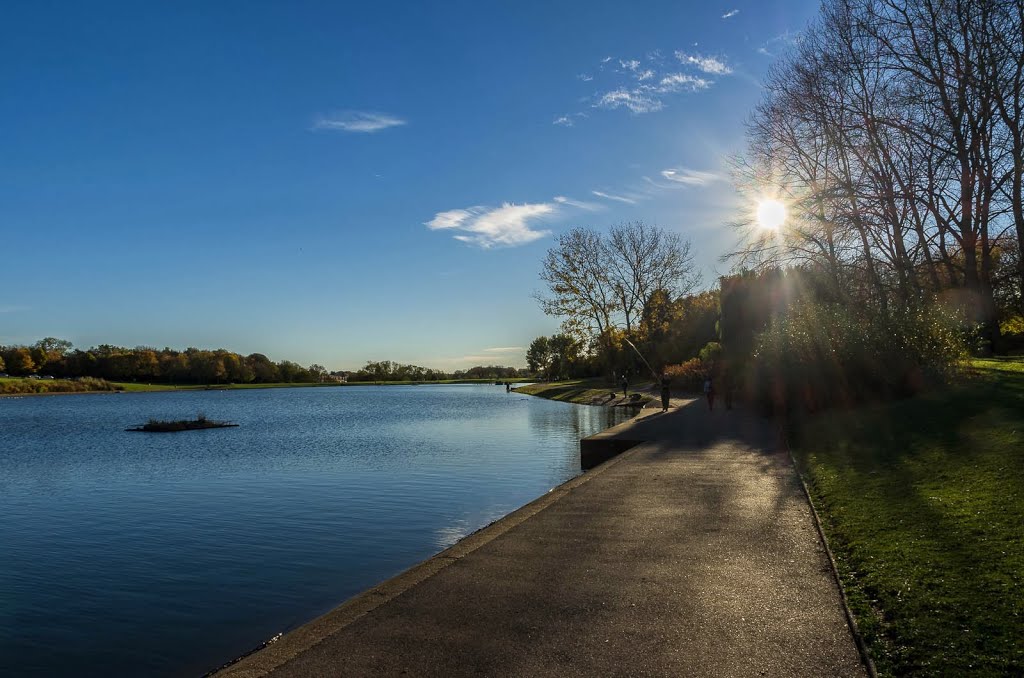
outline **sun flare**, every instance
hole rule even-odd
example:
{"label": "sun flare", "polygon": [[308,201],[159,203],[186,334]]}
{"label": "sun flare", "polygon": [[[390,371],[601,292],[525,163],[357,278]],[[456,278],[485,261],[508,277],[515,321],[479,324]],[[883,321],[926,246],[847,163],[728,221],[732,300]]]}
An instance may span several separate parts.
{"label": "sun flare", "polygon": [[767,199],[759,201],[757,211],[757,218],[759,225],[763,228],[771,230],[778,230],[786,220],[787,212],[785,205],[780,201],[773,199]]}

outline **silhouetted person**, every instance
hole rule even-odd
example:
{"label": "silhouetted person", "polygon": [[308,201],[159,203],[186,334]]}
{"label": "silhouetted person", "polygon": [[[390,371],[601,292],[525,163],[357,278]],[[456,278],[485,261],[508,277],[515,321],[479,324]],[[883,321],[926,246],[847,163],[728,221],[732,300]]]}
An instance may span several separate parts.
{"label": "silhouetted person", "polygon": [[628,396],[627,389],[628,391],[628,381],[627,377],[624,373],[621,378],[621,386],[622,384],[624,398]]}
{"label": "silhouetted person", "polygon": [[511,391],[511,387],[510,382],[506,382],[505,384],[507,393]]}
{"label": "silhouetted person", "polygon": [[661,397],[663,408],[663,412],[667,412],[669,407],[670,395],[670,379],[666,372],[663,372],[661,379]]}
{"label": "silhouetted person", "polygon": [[709,411],[713,411],[713,406],[715,394],[714,386],[711,378],[709,376],[704,383],[704,392],[706,396],[708,404]]}

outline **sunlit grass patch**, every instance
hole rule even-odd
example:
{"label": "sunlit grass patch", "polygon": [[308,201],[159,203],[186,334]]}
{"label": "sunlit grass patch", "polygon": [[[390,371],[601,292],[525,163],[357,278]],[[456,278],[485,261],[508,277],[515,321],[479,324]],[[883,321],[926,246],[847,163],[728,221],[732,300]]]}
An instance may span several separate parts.
{"label": "sunlit grass patch", "polygon": [[[515,388],[518,392],[554,400],[584,404],[604,404],[622,396],[621,386],[616,388],[602,378],[573,380],[568,381],[531,384]],[[629,385],[629,393],[636,393],[650,388],[651,382],[647,381]],[[650,396],[642,395],[639,402],[645,402]]]}
{"label": "sunlit grass patch", "polygon": [[823,415],[800,424],[795,449],[834,549],[848,595],[881,672],[895,674],[1004,675],[1024,672],[1024,490],[1024,360],[972,361],[977,374],[950,388],[906,400]]}

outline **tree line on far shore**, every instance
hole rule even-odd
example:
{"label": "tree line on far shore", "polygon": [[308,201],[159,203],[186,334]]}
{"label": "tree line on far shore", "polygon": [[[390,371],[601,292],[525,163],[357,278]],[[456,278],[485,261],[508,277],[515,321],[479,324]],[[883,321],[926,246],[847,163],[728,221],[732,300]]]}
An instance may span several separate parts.
{"label": "tree line on far shore", "polygon": [[0,371],[16,376],[45,375],[63,379],[94,378],[118,382],[168,383],[181,384],[272,383],[314,383],[346,380],[356,382],[381,381],[429,381],[457,379],[497,379],[523,376],[516,368],[500,366],[479,366],[451,372],[388,361],[368,362],[364,368],[354,372],[329,372],[318,363],[305,367],[286,359],[275,363],[262,353],[243,355],[223,349],[210,350],[191,348],[181,351],[169,348],[159,349],[148,347],[125,348],[106,344],[84,350],[74,348],[70,341],[48,337],[27,346],[0,346]]}
{"label": "tree line on far shore", "polygon": [[288,360],[274,362],[263,354],[255,353],[246,356],[222,349],[212,350],[189,348],[183,351],[145,347],[127,348],[105,344],[87,349],[75,349],[70,341],[49,337],[40,340],[29,346],[0,346],[0,369],[16,376],[47,375],[59,378],[93,377],[110,381],[197,384],[232,383],[315,383],[323,380],[328,373],[323,366],[316,364],[305,367]]}

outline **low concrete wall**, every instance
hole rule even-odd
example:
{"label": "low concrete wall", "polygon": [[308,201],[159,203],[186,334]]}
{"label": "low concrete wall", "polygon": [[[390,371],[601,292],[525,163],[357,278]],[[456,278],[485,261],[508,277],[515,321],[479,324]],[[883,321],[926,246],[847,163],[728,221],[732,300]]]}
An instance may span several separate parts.
{"label": "low concrete wall", "polygon": [[580,440],[580,465],[583,470],[589,470],[600,464],[645,441],[644,436],[637,436],[636,422],[643,418],[642,411],[638,411],[637,416],[627,421],[606,430]]}

